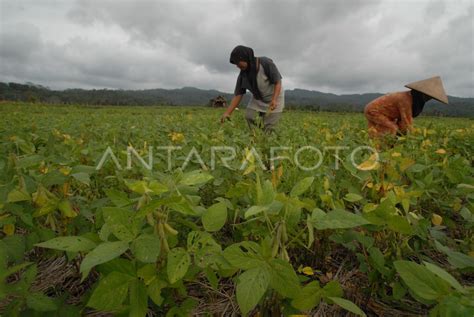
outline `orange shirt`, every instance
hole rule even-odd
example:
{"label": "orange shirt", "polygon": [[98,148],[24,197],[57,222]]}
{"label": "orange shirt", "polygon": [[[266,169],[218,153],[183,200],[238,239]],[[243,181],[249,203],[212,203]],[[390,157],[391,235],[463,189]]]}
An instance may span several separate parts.
{"label": "orange shirt", "polygon": [[412,107],[413,99],[410,91],[403,92],[390,93],[380,97],[367,104],[364,112],[367,119],[375,123],[382,117],[386,120],[387,119],[397,124],[400,130],[405,131],[411,126],[413,121],[412,112]]}

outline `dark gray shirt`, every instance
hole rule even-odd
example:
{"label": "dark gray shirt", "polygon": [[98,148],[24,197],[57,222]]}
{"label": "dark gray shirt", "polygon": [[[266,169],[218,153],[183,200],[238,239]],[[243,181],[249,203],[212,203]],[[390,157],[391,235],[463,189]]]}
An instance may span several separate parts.
{"label": "dark gray shirt", "polygon": [[[283,78],[282,77],[279,71],[276,66],[270,58],[264,56],[259,58],[260,67],[263,68],[265,75],[268,79],[268,82],[273,85]],[[246,90],[250,88],[250,85],[246,77],[240,73],[237,81],[234,94],[237,95],[242,95],[246,93]]]}
{"label": "dark gray shirt", "polygon": [[[260,67],[257,76],[257,80],[258,88],[262,97],[262,100],[259,100],[252,96],[247,106],[248,109],[252,109],[259,112],[265,112],[269,111],[269,104],[272,100],[275,88],[275,84],[271,83],[268,76],[266,76],[265,72],[263,67]],[[277,107],[271,112],[277,113],[282,112],[285,105],[284,102],[284,90],[282,86],[277,101]]]}

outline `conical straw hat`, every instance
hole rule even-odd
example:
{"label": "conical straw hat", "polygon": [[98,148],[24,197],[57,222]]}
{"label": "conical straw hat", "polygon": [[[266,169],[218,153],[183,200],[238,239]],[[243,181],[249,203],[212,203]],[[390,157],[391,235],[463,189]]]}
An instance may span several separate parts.
{"label": "conical straw hat", "polygon": [[405,87],[416,90],[437,100],[443,103],[448,104],[448,98],[446,94],[440,77],[436,75],[435,77],[429,78],[424,80],[418,81],[405,85]]}

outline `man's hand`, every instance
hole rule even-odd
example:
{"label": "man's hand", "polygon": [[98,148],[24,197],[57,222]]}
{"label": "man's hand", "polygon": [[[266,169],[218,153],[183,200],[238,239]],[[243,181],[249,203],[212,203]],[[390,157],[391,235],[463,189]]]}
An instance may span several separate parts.
{"label": "man's hand", "polygon": [[225,121],[230,120],[230,114],[226,112],[221,116],[220,122],[221,122],[222,125]]}
{"label": "man's hand", "polygon": [[275,110],[277,106],[277,102],[274,100],[272,100],[269,104],[270,111],[271,111]]}

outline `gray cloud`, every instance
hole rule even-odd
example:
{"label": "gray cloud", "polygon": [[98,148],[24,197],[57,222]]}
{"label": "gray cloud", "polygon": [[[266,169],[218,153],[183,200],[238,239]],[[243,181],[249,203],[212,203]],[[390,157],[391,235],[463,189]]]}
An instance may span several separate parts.
{"label": "gray cloud", "polygon": [[159,87],[169,88],[187,86],[233,91],[238,70],[228,62],[229,53],[236,44],[252,46],[257,54],[272,57],[283,74],[285,88],[305,88],[337,93],[383,92],[403,89],[405,83],[438,74],[442,75],[448,94],[471,97],[474,90],[473,25],[474,12],[472,2],[443,0],[407,2],[403,1],[255,1],[139,1],[85,0],[69,2],[59,1],[14,1],[0,0],[0,81],[31,81],[57,88],[79,87],[90,88],[126,88],[141,89]]}
{"label": "gray cloud", "polygon": [[17,23],[19,24],[7,25],[0,30],[0,55],[7,63],[21,63],[28,62],[33,56],[36,51],[41,50],[42,43],[40,37],[40,30],[34,25],[26,23]]}

